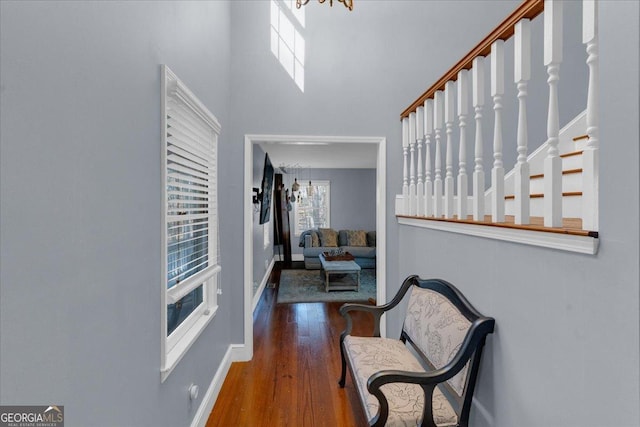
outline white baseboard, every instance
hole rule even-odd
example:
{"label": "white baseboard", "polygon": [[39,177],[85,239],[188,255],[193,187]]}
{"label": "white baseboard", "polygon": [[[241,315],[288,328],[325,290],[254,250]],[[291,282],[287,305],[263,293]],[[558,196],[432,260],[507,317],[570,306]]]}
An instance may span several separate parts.
{"label": "white baseboard", "polygon": [[261,282],[253,297],[252,304],[252,311],[256,311],[255,310],[263,292],[265,288],[274,266],[276,261],[276,257],[274,256],[269,264]]}
{"label": "white baseboard", "polygon": [[252,358],[246,356],[246,347],[242,344],[231,344],[227,350],[216,373],[213,378],[191,423],[191,427],[205,427],[206,423],[213,408],[232,363],[238,361],[246,361]]}
{"label": "white baseboard", "polygon": [[206,423],[215,403],[231,365],[234,351],[233,344],[227,350],[216,373],[213,378],[191,423],[191,427],[205,427]]}
{"label": "white baseboard", "polygon": [[[304,261],[304,255],[302,254],[292,254],[292,261]],[[280,254],[273,257],[278,261],[284,261],[284,255]]]}

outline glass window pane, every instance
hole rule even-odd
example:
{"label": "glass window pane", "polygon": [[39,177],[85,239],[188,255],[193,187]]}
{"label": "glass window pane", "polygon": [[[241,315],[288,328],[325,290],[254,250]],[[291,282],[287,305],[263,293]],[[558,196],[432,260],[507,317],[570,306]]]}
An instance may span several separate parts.
{"label": "glass window pane", "polygon": [[203,286],[201,285],[185,296],[179,301],[174,304],[167,304],[167,335],[169,335],[198,307],[203,301]]}
{"label": "glass window pane", "polygon": [[315,183],[311,186],[301,185],[299,192],[300,199],[294,206],[295,235],[299,235],[306,230],[316,228],[330,228],[330,186],[327,181],[326,183]]}

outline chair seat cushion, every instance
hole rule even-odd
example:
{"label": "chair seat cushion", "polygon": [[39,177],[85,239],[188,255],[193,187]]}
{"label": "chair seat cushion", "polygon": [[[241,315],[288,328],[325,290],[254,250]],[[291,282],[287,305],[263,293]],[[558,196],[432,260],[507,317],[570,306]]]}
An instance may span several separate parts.
{"label": "chair seat cushion", "polygon": [[[371,375],[382,370],[401,370],[415,372],[426,372],[418,360],[400,340],[386,338],[346,336],[344,342],[345,355],[350,360],[359,394],[369,422],[377,415],[379,408],[378,400],[367,389],[367,382]],[[415,426],[421,424],[424,399],[422,388],[418,385],[401,383],[384,384],[381,388],[386,397],[389,405],[389,414],[386,426]],[[435,387],[433,395],[433,417],[437,426],[442,427],[456,426],[458,418],[446,397]]]}

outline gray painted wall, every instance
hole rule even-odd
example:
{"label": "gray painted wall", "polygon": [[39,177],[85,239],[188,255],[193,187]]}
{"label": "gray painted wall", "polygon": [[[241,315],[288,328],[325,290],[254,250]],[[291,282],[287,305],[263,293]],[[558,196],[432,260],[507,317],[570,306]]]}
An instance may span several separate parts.
{"label": "gray painted wall", "polygon": [[[242,301],[230,301],[231,276],[241,277],[241,269],[223,268],[224,291],[219,312],[164,384],[160,382],[161,194],[160,64],[168,64],[217,117],[222,125],[220,160],[229,158],[230,6],[228,2],[1,2],[0,7],[0,90],[1,97],[0,220],[0,404],[63,404],[68,426],[185,426],[189,425],[230,343],[230,311],[241,311]],[[192,382],[201,386],[200,397],[191,404],[186,390]],[[222,239],[222,263],[229,262],[228,239]],[[229,198],[225,176],[221,176],[220,198]],[[228,209],[220,214],[223,224],[231,221]],[[238,218],[234,232],[241,234],[241,222]]]}
{"label": "gray painted wall", "polygon": [[[387,296],[391,296],[402,278],[410,273],[443,277],[456,283],[481,310],[496,317],[499,329],[488,341],[473,416],[475,426],[638,426],[640,421],[638,257],[638,3],[601,1],[602,67],[601,251],[592,257],[397,226],[393,211],[394,198],[401,188],[400,112],[517,6],[518,1],[431,1],[357,2],[353,12],[312,2],[307,7],[306,91],[302,94],[270,53],[268,1],[169,3],[45,3],[4,1],[0,3],[1,156],[0,161],[0,403],[65,403],[70,425],[188,425],[200,400],[190,406],[186,389],[192,381],[206,388],[229,344],[243,342],[243,224],[237,208],[243,204],[243,142],[245,134],[303,134],[387,137]],[[220,151],[223,288],[219,313],[164,384],[159,379],[160,193],[159,65],[167,62],[217,116],[223,126]],[[584,96],[573,89],[561,88],[561,100]],[[388,317],[391,334],[401,326],[398,315]],[[618,200],[623,190],[629,202]],[[454,260],[465,259],[463,270]]]}

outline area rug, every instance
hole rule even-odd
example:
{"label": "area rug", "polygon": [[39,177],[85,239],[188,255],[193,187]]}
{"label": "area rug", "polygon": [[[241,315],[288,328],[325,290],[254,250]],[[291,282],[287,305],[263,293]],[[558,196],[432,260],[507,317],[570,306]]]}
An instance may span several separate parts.
{"label": "area rug", "polygon": [[[362,269],[360,276],[360,292],[352,291],[334,290],[329,292],[325,292],[325,284],[319,270],[307,270],[282,270],[279,285],[277,299],[277,303],[319,302],[336,301],[344,302],[357,301],[366,301],[370,298],[376,298],[376,282],[375,269]],[[356,278],[355,274],[350,274],[343,278],[336,278],[337,281],[344,280],[353,282]],[[335,278],[332,274],[331,278],[332,284]]]}

